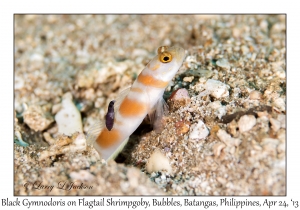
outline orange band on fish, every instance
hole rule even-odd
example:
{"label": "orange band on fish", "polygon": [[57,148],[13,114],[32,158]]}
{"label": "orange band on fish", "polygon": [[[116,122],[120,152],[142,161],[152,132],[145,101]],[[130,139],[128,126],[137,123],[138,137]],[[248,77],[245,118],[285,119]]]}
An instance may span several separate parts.
{"label": "orange band on fish", "polygon": [[129,117],[138,116],[142,115],[147,112],[147,106],[144,104],[138,101],[125,98],[120,107],[119,111],[122,116]]}
{"label": "orange band on fish", "polygon": [[139,82],[143,84],[143,85],[159,88],[164,88],[168,85],[169,81],[167,82],[160,80],[157,79],[150,75],[146,75],[140,74],[137,79],[138,81]]}
{"label": "orange band on fish", "polygon": [[113,130],[110,131],[105,128],[101,131],[101,132],[96,141],[96,143],[98,143],[100,147],[105,148],[107,148],[114,144],[119,140],[120,136],[120,135],[118,131],[113,129]]}

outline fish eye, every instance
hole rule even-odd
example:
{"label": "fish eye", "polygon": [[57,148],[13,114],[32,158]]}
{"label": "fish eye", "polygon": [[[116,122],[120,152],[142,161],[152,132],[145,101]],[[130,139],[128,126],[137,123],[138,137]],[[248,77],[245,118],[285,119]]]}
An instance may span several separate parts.
{"label": "fish eye", "polygon": [[159,47],[157,51],[158,53],[160,62],[164,63],[168,63],[172,61],[172,56],[170,52],[169,54],[168,50],[167,52],[168,48],[167,46],[162,46],[160,47]]}
{"label": "fish eye", "polygon": [[159,60],[163,63],[168,63],[172,61],[172,56],[169,52],[165,51],[160,54],[159,55]]}

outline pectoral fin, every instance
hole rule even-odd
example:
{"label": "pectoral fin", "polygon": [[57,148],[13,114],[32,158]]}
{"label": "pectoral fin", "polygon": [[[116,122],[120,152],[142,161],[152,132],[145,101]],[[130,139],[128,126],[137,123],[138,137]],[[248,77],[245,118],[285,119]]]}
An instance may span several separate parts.
{"label": "pectoral fin", "polygon": [[168,114],[168,110],[169,110],[168,106],[164,99],[161,97],[153,108],[152,108],[148,114],[149,120],[150,118],[150,122],[153,126],[153,130],[158,133],[159,133],[164,129],[163,118],[165,116]]}

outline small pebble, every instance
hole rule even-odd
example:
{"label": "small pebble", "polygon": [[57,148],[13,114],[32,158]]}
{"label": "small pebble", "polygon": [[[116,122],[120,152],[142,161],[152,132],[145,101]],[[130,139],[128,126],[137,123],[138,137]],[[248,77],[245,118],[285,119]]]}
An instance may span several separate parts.
{"label": "small pebble", "polygon": [[235,136],[237,132],[237,129],[238,125],[236,121],[237,120],[235,120],[231,121],[228,125],[228,130],[231,135]]}
{"label": "small pebble", "polygon": [[209,107],[215,110],[219,109],[221,106],[222,106],[220,101],[215,101],[210,103],[209,102],[208,107]]}
{"label": "small pebble", "polygon": [[267,111],[262,111],[264,112],[257,112],[258,117],[260,118],[264,118],[268,116],[269,115]]}
{"label": "small pebble", "polygon": [[188,92],[185,88],[181,88],[176,90],[171,94],[171,95],[169,99],[174,100],[190,99],[190,97]]}
{"label": "small pebble", "polygon": [[215,97],[215,98],[219,98],[229,96],[229,90],[228,92],[229,86],[217,80],[212,79],[208,79],[204,86],[205,90],[199,94],[199,97],[201,97],[209,94]]}
{"label": "small pebble", "polygon": [[266,137],[267,138],[262,139],[262,143],[264,151],[265,151],[271,155],[274,156],[278,155],[277,154],[277,145],[279,144],[279,140],[277,139],[270,138]]}
{"label": "small pebble", "polygon": [[127,175],[129,183],[132,188],[134,188],[138,187],[139,181],[141,174],[140,176],[141,172],[138,169],[134,168],[129,168],[127,172]]}
{"label": "small pebble", "polygon": [[281,131],[280,129],[277,133],[277,139],[281,141],[281,142],[285,142],[286,140],[286,130],[281,129]]}
{"label": "small pebble", "polygon": [[22,136],[20,132],[19,131],[15,131],[15,137],[16,137],[18,141],[17,142],[20,146],[24,146],[25,147],[29,145],[29,144],[22,139]]}
{"label": "small pebble", "polygon": [[281,79],[285,79],[286,78],[286,74],[285,70],[281,69],[279,69],[276,71],[276,75]]}
{"label": "small pebble", "polygon": [[221,102],[219,101],[215,101],[211,103],[207,106],[210,107],[213,109],[214,109],[214,113],[220,120],[226,113],[226,106],[222,106]]}
{"label": "small pebble", "polygon": [[262,144],[266,144],[271,143],[277,145],[279,142],[279,140],[274,138],[266,137],[262,139]]}
{"label": "small pebble", "polygon": [[273,118],[270,118],[270,122],[272,126],[270,127],[276,132],[280,129],[281,125],[280,121],[277,120]]}
{"label": "small pebble", "polygon": [[183,80],[185,82],[190,82],[191,84],[192,80],[193,82],[194,76],[189,76],[191,77],[184,77]]}
{"label": "small pebble", "polygon": [[282,128],[286,128],[286,115],[280,114],[279,114],[277,118],[278,121],[280,121],[281,125]]}
{"label": "small pebble", "polygon": [[122,181],[120,183],[120,187],[123,193],[127,193],[129,189],[130,185],[128,182]]}
{"label": "small pebble", "polygon": [[179,135],[182,134],[180,135],[187,133],[189,131],[189,127],[190,123],[185,121],[178,121],[180,122],[176,122],[175,125],[176,129],[176,133]]}
{"label": "small pebble", "polygon": [[188,91],[184,88],[180,88],[172,92],[171,97],[170,95],[169,100],[170,110],[174,110],[179,109],[179,108],[184,106],[191,101]]}
{"label": "small pebble", "polygon": [[146,169],[148,173],[150,173],[160,171],[165,171],[170,174],[172,173],[172,168],[170,165],[169,160],[163,153],[158,150],[156,150],[150,157],[146,165]]}
{"label": "small pebble", "polygon": [[218,143],[213,146],[213,152],[216,157],[219,157],[222,149],[226,147],[226,145],[224,143],[220,142]]}
{"label": "small pebble", "polygon": [[252,115],[245,115],[243,116],[242,116],[238,122],[239,131],[242,133],[243,133],[252,129],[252,128],[256,123],[256,118]]}
{"label": "small pebble", "polygon": [[241,141],[241,140],[236,138],[232,138],[227,132],[221,129],[219,129],[217,133],[218,138],[228,146],[231,147],[236,146],[236,147],[240,145]]}
{"label": "small pebble", "polygon": [[209,183],[206,181],[202,182],[201,182],[200,186],[205,189],[206,188],[208,187]]}
{"label": "small pebble", "polygon": [[78,86],[78,87],[83,88],[91,88],[94,82],[92,73],[94,72],[91,71],[82,71],[84,72],[79,72],[78,76],[77,77],[77,82],[76,82]]}
{"label": "small pebble", "polygon": [[215,109],[215,113],[220,120],[226,113],[226,106],[220,106],[216,111]]}
{"label": "small pebble", "polygon": [[255,61],[257,54],[255,53],[253,53],[251,57],[251,60],[252,62]]}
{"label": "small pebble", "polygon": [[262,93],[256,90],[252,91],[249,95],[250,99],[253,100],[260,100],[262,97]]}
{"label": "small pebble", "polygon": [[87,181],[92,181],[95,177],[89,172],[85,170],[81,170],[77,172],[74,172],[74,171],[70,173],[70,177],[74,180]]}
{"label": "small pebble", "polygon": [[225,185],[227,182],[227,180],[221,177],[217,177],[217,181],[221,183],[223,185]]}
{"label": "small pebble", "polygon": [[37,132],[38,131],[42,131],[44,130],[54,121],[52,116],[48,113],[44,112],[42,108],[40,106],[32,105],[23,113],[24,121],[30,128]]}
{"label": "small pebble", "polygon": [[267,20],[264,20],[260,22],[260,27],[263,31],[267,31],[268,29],[268,24]]}
{"label": "small pebble", "polygon": [[224,69],[230,69],[230,65],[227,59],[223,58],[221,58],[216,62],[217,66],[218,66]]}
{"label": "small pebble", "polygon": [[204,125],[203,121],[199,120],[197,124],[193,124],[191,128],[192,131],[191,132],[189,136],[189,138],[194,139],[202,139],[206,138],[209,134],[209,131],[205,124]]}
{"label": "small pebble", "polygon": [[242,47],[241,45],[241,50],[243,54],[244,55],[245,55],[249,52],[249,48],[247,46],[243,45]]}
{"label": "small pebble", "polygon": [[55,143],[56,140],[51,137],[51,136],[48,132],[44,132],[43,135],[44,139],[51,145]]}
{"label": "small pebble", "polygon": [[281,111],[285,111],[285,100],[282,98],[279,98],[275,99],[274,103],[273,103],[275,107],[276,107]]}
{"label": "small pebble", "polygon": [[52,112],[51,110],[52,114],[56,114],[62,107],[62,104],[60,103],[58,104],[54,104],[52,107]]}
{"label": "small pebble", "polygon": [[32,55],[31,55],[30,59],[30,63],[32,70],[37,70],[41,69],[44,65],[44,56],[40,54],[36,53]]}
{"label": "small pebble", "polygon": [[285,153],[286,149],[286,145],[284,141],[283,143],[280,143],[277,147],[277,152],[280,153]]}
{"label": "small pebble", "polygon": [[19,90],[23,88],[25,84],[24,78],[23,78],[19,76],[15,76],[14,87],[15,90]]}
{"label": "small pebble", "polygon": [[147,57],[148,56],[148,52],[144,49],[142,49],[136,48],[138,49],[134,49],[132,53],[131,52],[131,56],[134,58],[139,57]]}
{"label": "small pebble", "polygon": [[159,178],[155,178],[155,181],[158,185],[161,181],[161,179]]}

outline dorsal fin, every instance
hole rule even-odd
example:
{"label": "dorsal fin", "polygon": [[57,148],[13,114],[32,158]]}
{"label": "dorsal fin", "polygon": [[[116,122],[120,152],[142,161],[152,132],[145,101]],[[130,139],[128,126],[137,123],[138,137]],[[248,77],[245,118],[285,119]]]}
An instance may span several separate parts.
{"label": "dorsal fin", "polygon": [[169,108],[167,104],[163,98],[162,96],[158,101],[155,106],[155,118],[153,124],[153,128],[156,133],[160,133],[163,129],[163,117],[167,115],[168,113]]}
{"label": "dorsal fin", "polygon": [[128,94],[130,91],[131,85],[121,90],[117,96],[117,97],[114,104],[114,109],[116,113],[118,111],[121,104],[124,99]]}

